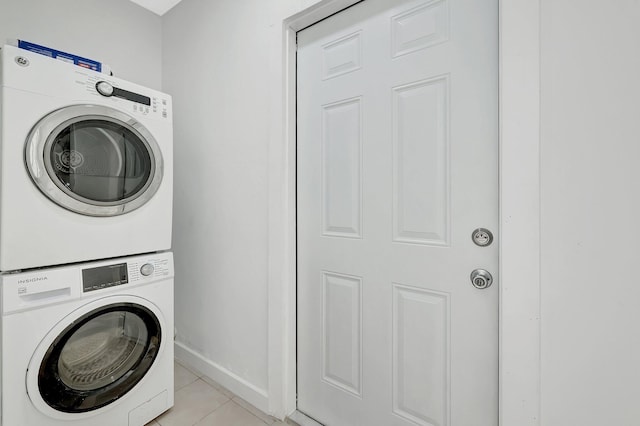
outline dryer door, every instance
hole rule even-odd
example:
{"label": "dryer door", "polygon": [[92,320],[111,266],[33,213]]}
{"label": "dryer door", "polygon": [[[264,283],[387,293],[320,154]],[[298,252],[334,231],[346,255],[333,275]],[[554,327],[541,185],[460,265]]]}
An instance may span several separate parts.
{"label": "dryer door", "polygon": [[59,412],[70,413],[85,413],[101,408],[119,399],[134,387],[150,369],[157,356],[161,342],[161,325],[156,315],[144,306],[133,303],[114,303],[93,310],[72,321],[51,343],[41,359],[37,368],[37,387],[39,395],[48,406]]}
{"label": "dryer door", "polygon": [[54,202],[65,208],[78,213],[93,216],[114,216],[129,212],[141,206],[153,197],[162,180],[163,162],[158,144],[150,132],[134,118],[120,111],[106,106],[88,105],[75,105],[52,112],[39,121],[29,134],[25,150],[25,161],[32,179],[41,191]]}

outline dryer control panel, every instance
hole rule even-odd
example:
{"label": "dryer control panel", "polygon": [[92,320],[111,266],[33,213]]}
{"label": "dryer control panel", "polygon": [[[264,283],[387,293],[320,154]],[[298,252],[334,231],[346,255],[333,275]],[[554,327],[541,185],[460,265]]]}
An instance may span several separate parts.
{"label": "dryer control panel", "polygon": [[66,101],[66,103],[106,103],[134,116],[170,122],[172,115],[172,98],[168,94],[92,70],[87,69],[13,46],[4,46],[0,51],[0,59],[3,64],[3,86]]}

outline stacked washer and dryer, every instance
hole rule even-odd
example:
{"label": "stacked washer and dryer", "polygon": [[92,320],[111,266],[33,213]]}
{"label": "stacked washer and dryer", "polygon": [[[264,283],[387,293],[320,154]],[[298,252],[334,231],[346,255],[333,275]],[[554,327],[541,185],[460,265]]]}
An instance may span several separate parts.
{"label": "stacked washer and dryer", "polygon": [[172,117],[170,96],[138,85],[11,46],[0,49],[0,324],[0,413],[2,426],[141,426],[173,406],[173,258],[170,252],[172,209]]}

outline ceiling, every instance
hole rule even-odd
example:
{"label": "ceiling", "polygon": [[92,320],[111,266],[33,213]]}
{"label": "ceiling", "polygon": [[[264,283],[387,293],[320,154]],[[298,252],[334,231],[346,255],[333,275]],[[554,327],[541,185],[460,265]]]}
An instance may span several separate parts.
{"label": "ceiling", "polygon": [[161,16],[168,11],[174,6],[182,0],[130,0],[133,2]]}

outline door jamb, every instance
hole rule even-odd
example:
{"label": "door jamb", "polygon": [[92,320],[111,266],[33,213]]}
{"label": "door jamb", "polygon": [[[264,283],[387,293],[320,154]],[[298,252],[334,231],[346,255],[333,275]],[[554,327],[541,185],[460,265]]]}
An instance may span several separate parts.
{"label": "door jamb", "polygon": [[[536,426],[540,424],[540,109],[540,0],[499,0],[500,14],[499,32],[500,116],[499,168],[500,182],[500,290],[499,405],[501,426]],[[268,262],[268,383],[269,413],[281,419],[296,411],[296,111],[296,32],[361,0],[322,0],[284,20],[277,39],[272,46],[273,59],[271,69],[277,96],[273,96],[269,151]]]}

